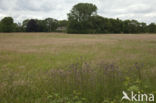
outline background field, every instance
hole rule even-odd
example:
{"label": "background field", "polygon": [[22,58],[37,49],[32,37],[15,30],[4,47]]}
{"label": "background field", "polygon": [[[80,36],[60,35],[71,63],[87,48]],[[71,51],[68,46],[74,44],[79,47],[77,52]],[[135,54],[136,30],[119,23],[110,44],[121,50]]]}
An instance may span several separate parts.
{"label": "background field", "polygon": [[0,36],[0,103],[45,103],[67,103],[66,101],[70,101],[69,103],[107,103],[120,101],[122,94],[123,89],[128,91],[133,90],[145,92],[150,93],[156,93],[156,74],[156,34],[119,34],[91,35],[81,35],[54,33],[1,33]]}

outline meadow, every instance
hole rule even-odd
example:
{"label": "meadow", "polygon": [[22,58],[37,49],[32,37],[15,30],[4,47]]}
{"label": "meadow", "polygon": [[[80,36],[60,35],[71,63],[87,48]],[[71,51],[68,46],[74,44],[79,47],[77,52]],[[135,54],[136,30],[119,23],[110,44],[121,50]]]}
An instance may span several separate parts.
{"label": "meadow", "polygon": [[[75,34],[53,33],[0,33],[0,103],[120,103],[122,96],[122,91],[126,91],[128,92],[132,91],[144,93],[151,93],[156,94],[156,34],[87,34]],[[129,103],[129,101],[121,101],[124,103]]]}

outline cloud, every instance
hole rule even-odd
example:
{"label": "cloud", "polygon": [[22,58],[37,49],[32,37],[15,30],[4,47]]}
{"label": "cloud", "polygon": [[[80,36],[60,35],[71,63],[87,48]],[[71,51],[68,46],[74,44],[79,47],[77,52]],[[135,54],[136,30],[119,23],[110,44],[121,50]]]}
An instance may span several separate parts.
{"label": "cloud", "polygon": [[14,8],[15,10],[24,11],[31,11],[38,12],[42,11],[47,12],[54,9],[54,5],[52,5],[52,3],[47,0],[48,1],[43,0],[45,1],[41,0],[42,1],[34,0],[17,0],[16,3],[17,6]]}
{"label": "cloud", "polygon": [[55,18],[58,19],[67,19],[67,13],[69,13],[72,8],[72,6],[80,2],[85,2],[94,3],[98,8],[98,14],[105,17],[115,18],[119,18],[124,20],[127,19],[135,19],[139,21],[148,23],[152,22],[156,22],[156,5],[155,7],[156,1],[152,0],[95,0],[97,1],[93,0],[0,0],[0,18],[2,18],[5,16],[12,16],[15,20],[16,22],[20,22],[25,19],[34,18],[43,19],[49,17]]}

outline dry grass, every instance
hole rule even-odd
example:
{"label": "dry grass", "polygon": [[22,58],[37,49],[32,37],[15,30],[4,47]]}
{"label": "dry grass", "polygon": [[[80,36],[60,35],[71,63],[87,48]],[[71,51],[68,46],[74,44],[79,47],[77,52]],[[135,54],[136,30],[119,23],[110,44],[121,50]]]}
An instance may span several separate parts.
{"label": "dry grass", "polygon": [[115,34],[117,35],[111,34],[107,34],[101,35],[103,34],[97,35],[80,35],[66,34],[60,33],[62,34],[56,33],[17,33],[7,34],[1,33],[0,36],[0,51],[5,51],[5,50],[9,51],[26,52],[43,52],[47,49],[46,51],[52,52],[55,51],[62,49],[62,48],[67,46],[72,47],[84,45],[95,46],[93,45],[99,44],[112,45],[120,42],[121,41],[126,41],[137,42],[135,41],[142,42],[140,41],[146,42],[150,41],[152,44],[152,42],[154,43],[156,39],[156,36],[153,34],[144,34],[140,35],[128,34]]}
{"label": "dry grass", "polygon": [[[71,92],[78,88],[82,95],[91,101],[88,103],[95,103],[95,101],[99,103],[106,97],[112,100],[114,99],[111,94],[113,93],[113,97],[118,96],[119,100],[120,98],[118,94],[121,92],[120,89],[127,89],[123,84],[124,80],[127,76],[135,80],[138,74],[137,70],[134,66],[135,63],[141,64],[145,65],[141,69],[143,74],[142,75],[143,83],[151,88],[146,91],[155,91],[156,82],[154,78],[155,78],[156,64],[156,35],[154,34],[98,34],[87,35],[81,34],[77,34],[49,33],[0,33],[0,103],[11,103],[42,103],[48,100],[47,99],[48,93],[59,92],[63,97],[67,94],[71,94]],[[114,76],[113,71],[114,69],[118,71],[121,75],[117,76],[115,79],[110,77]],[[114,93],[115,88],[118,88],[119,90]],[[117,84],[120,82],[122,77],[122,84]],[[60,102],[53,102],[56,103],[62,103]],[[51,101],[46,103],[52,103]],[[134,84],[131,84],[132,87]],[[72,80],[75,79],[76,81]]]}

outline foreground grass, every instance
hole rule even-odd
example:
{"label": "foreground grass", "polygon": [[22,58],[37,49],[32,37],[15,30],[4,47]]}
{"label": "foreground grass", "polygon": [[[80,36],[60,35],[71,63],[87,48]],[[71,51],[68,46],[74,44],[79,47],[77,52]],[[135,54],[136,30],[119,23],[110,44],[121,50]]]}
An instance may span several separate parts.
{"label": "foreground grass", "polygon": [[0,34],[0,103],[59,103],[101,103],[120,102],[122,95],[122,90],[131,91],[129,90],[151,93],[155,93],[156,89],[156,82],[155,78],[156,66],[156,35],[143,34],[137,35],[132,34],[122,35],[115,35],[111,34],[107,35],[78,35],[42,33],[28,33],[30,34],[22,33],[15,33],[13,34]]}

